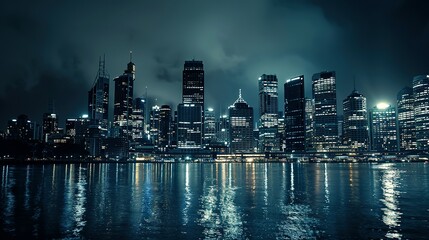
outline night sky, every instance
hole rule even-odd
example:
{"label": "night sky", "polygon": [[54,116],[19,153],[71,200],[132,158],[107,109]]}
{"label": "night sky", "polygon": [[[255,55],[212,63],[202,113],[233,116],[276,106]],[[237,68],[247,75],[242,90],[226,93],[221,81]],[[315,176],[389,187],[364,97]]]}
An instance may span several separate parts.
{"label": "night sky", "polygon": [[48,111],[48,99],[53,98],[62,127],[66,118],[76,117],[87,112],[87,93],[96,77],[99,56],[105,54],[107,69],[111,77],[111,103],[113,103],[113,78],[121,74],[129,61],[129,51],[133,51],[133,61],[136,65],[135,97],[144,95],[146,85],[149,97],[159,105],[171,104],[174,110],[181,99],[181,88],[183,64],[185,60],[195,59],[204,61],[205,72],[206,106],[224,110],[236,100],[239,88],[243,89],[243,98],[257,110],[257,79],[262,74],[277,74],[279,81],[279,107],[283,109],[283,86],[285,79],[304,74],[306,81],[306,95],[311,97],[311,77],[313,73],[325,70],[336,70],[338,104],[353,90],[353,78],[356,77],[356,88],[368,98],[369,108],[379,101],[387,101],[395,105],[396,93],[404,87],[411,84],[412,76],[429,73],[429,2],[404,0],[364,1],[283,1],[279,0],[251,1],[247,0],[237,1],[226,0],[200,1],[90,1],[1,1],[0,6],[0,74],[0,129],[4,130],[8,119],[15,118],[18,114],[25,113],[33,120],[41,121],[42,113]]}

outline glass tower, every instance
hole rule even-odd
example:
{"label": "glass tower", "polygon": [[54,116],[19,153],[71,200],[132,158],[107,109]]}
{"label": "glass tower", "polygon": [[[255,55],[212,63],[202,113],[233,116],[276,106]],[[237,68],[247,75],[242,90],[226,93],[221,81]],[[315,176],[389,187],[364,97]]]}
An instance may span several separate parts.
{"label": "glass tower", "polygon": [[305,107],[304,84],[304,76],[302,75],[297,77],[286,80],[286,82],[284,85],[284,105],[285,118],[284,122],[285,128],[285,141],[286,151],[290,152],[293,151],[305,151]]}
{"label": "glass tower", "polygon": [[269,75],[263,74],[259,79],[259,111],[260,115],[259,122],[259,151],[261,152],[280,151],[280,142],[278,134],[278,90],[277,92],[278,85],[278,81],[276,75]]}
{"label": "glass tower", "polygon": [[415,133],[417,148],[417,150],[422,150],[426,151],[429,150],[429,75],[422,75],[414,77],[413,82],[414,109],[415,127]]}

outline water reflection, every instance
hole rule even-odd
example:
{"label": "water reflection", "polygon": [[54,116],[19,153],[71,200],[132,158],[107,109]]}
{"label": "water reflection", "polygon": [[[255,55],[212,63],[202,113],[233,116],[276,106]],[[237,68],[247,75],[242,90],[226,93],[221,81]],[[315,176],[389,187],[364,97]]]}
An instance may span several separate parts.
{"label": "water reflection", "polygon": [[213,238],[226,239],[301,239],[396,238],[413,239],[421,237],[429,231],[429,218],[427,214],[429,207],[429,189],[425,187],[429,183],[428,167],[424,164],[407,165],[397,164],[303,164],[275,163],[263,164],[257,163],[235,164],[231,163],[213,164],[184,164],[88,164],[20,165],[1,165],[0,218],[0,239],[57,238],[112,238],[139,239],[144,238],[167,239],[209,239]]}
{"label": "water reflection", "polygon": [[203,234],[206,239],[218,238],[225,239],[239,239],[244,238],[242,215],[235,203],[236,192],[237,188],[232,185],[233,183],[232,169],[231,164],[223,164],[219,166],[220,173],[217,168],[215,172],[211,171],[209,176],[207,176],[203,186],[204,190],[200,201],[201,205],[199,224],[204,227]]}
{"label": "water reflection", "polygon": [[402,236],[399,230],[400,230],[401,216],[402,214],[398,205],[398,199],[400,195],[400,191],[397,190],[399,186],[400,175],[400,171],[395,168],[394,165],[389,163],[381,165],[380,168],[382,171],[382,193],[383,193],[381,201],[385,207],[382,208],[383,214],[383,221],[389,228],[389,229],[385,236],[388,238],[400,239]]}

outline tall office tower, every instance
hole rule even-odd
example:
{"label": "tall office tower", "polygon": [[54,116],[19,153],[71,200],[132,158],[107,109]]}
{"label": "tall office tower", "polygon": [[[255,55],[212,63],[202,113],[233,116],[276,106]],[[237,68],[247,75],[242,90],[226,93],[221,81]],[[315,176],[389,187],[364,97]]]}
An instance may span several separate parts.
{"label": "tall office tower", "polygon": [[140,141],[143,139],[144,135],[144,128],[145,120],[144,122],[145,110],[145,100],[141,98],[135,98],[134,105],[134,106],[131,117],[132,133],[132,139],[135,141]]}
{"label": "tall office tower", "polygon": [[170,126],[170,142],[171,148],[177,148],[177,130],[178,116],[177,110],[173,112],[172,120]]}
{"label": "tall office tower", "polygon": [[397,139],[396,112],[395,108],[385,103],[381,103],[370,110],[369,118],[370,130],[370,149],[374,151],[378,151],[382,152],[389,151],[397,151]]}
{"label": "tall office tower", "polygon": [[305,103],[304,80],[304,76],[303,75],[286,80],[284,87],[284,98],[285,126],[285,134],[284,132],[286,148],[285,150],[289,152],[294,151],[305,151]]}
{"label": "tall office tower", "polygon": [[220,116],[216,124],[216,141],[220,143],[222,143],[226,146],[229,146],[229,119],[228,115],[225,114]]}
{"label": "tall office tower", "polygon": [[414,113],[414,102],[413,89],[410,87],[404,87],[397,95],[397,117],[398,127],[399,149],[401,151],[405,151],[416,150],[415,124]]}
{"label": "tall office tower", "polygon": [[177,144],[178,148],[185,149],[198,149],[202,147],[203,126],[202,111],[202,104],[185,104],[183,103],[178,105],[178,109],[177,138]]}
{"label": "tall office tower", "polygon": [[285,138],[285,120],[284,116],[280,115],[278,117],[278,132],[280,148],[281,151],[286,151]]}
{"label": "tall office tower", "polygon": [[96,124],[101,124],[102,126],[107,127],[108,118],[109,100],[109,81],[110,77],[105,69],[105,57],[102,61],[100,56],[99,63],[99,67],[95,81],[92,87],[88,92],[88,115],[91,120],[96,120]]}
{"label": "tall office tower", "polygon": [[[186,148],[190,149],[195,148],[201,148],[204,135],[204,75],[203,62],[194,60],[190,61],[185,61],[183,73],[182,92],[182,104],[178,104],[178,117],[177,134],[178,148]],[[200,110],[199,114],[195,113],[198,109]]]}
{"label": "tall office tower", "polygon": [[211,143],[215,141],[216,127],[216,123],[215,114],[213,108],[209,108],[205,110],[204,123],[204,143],[207,144]]}
{"label": "tall office tower", "polygon": [[16,119],[9,120],[6,132],[6,138],[11,139],[25,141],[25,142],[30,141],[34,139],[34,125],[29,119],[27,115],[20,114]]}
{"label": "tall office tower", "polygon": [[44,113],[43,116],[43,124],[42,128],[43,132],[43,140],[44,142],[48,142],[49,135],[53,134],[58,132],[58,122],[57,115],[54,113]]}
{"label": "tall office tower", "polygon": [[259,122],[259,136],[260,146],[259,148],[260,152],[280,151],[280,148],[278,132],[278,91],[277,93],[278,81],[276,75],[269,75],[263,74],[259,79],[259,111],[260,115]]}
{"label": "tall office tower", "polygon": [[193,60],[191,61],[185,61],[183,73],[182,96],[182,103],[187,104],[201,104],[204,110],[204,76],[203,61],[197,61]]}
{"label": "tall office tower", "polygon": [[415,132],[417,150],[422,150],[426,151],[429,150],[429,89],[429,75],[421,75],[413,78],[413,84],[414,106]]}
{"label": "tall office tower", "polygon": [[240,90],[238,99],[229,108],[229,118],[230,150],[232,153],[241,152],[253,152],[253,129],[254,125],[253,116],[253,108],[248,105],[246,101],[242,98]]}
{"label": "tall office tower", "polygon": [[127,68],[122,75],[117,77],[114,79],[115,85],[114,110],[114,125],[120,127],[120,132],[119,134],[123,137],[131,137],[131,116],[133,108],[133,87],[135,79],[135,64],[131,61],[127,64]]}
{"label": "tall office tower", "polygon": [[314,138],[314,99],[305,99],[305,150],[308,151],[314,150],[313,144]]}
{"label": "tall office tower", "polygon": [[160,107],[156,105],[154,106],[153,106],[151,111],[150,114],[150,127],[149,131],[150,139],[152,143],[155,147],[158,147],[159,143],[159,123],[160,111]]}
{"label": "tall office tower", "polygon": [[369,141],[368,136],[368,118],[366,97],[354,90],[352,93],[343,100],[343,112],[344,116],[343,123],[343,136],[344,144],[348,146],[355,151],[361,151],[368,150]]}
{"label": "tall office tower", "polygon": [[316,151],[328,151],[338,145],[338,128],[337,113],[336,90],[336,74],[333,70],[329,72],[322,72],[314,74],[312,78],[312,88],[315,107],[314,120],[314,137],[313,146]]}
{"label": "tall office tower", "polygon": [[162,105],[160,109],[159,116],[159,132],[158,137],[159,141],[158,148],[159,150],[164,151],[169,147],[171,146],[171,133],[170,129],[171,125],[171,107],[168,105]]}

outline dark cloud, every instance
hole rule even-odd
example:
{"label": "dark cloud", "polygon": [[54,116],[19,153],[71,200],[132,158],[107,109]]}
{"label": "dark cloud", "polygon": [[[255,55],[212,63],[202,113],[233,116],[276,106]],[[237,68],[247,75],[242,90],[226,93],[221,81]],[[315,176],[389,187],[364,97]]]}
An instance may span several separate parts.
{"label": "dark cloud", "polygon": [[397,92],[405,85],[410,85],[412,76],[428,72],[429,19],[427,15],[428,4],[424,1],[313,1],[256,1],[197,1],[190,1],[66,1],[54,3],[49,1],[7,2],[0,4],[0,51],[2,55],[0,70],[2,77],[0,84],[0,126],[4,127],[6,121],[20,113],[28,113],[32,119],[40,121],[42,113],[46,110],[49,97],[54,98],[60,118],[74,117],[86,109],[86,94],[94,80],[100,55],[106,54],[106,67],[112,79],[122,73],[129,59],[128,51],[133,50],[133,61],[137,66],[135,96],[143,96],[146,92],[159,105],[166,104],[175,105],[181,101],[181,83],[183,62],[192,58],[204,61],[206,73],[206,97],[208,106],[225,110],[237,97],[238,88],[243,89],[243,97],[257,110],[257,78],[264,73],[278,74],[281,106],[284,79],[303,74],[306,79],[306,95],[311,95],[311,74],[324,70],[337,70],[339,103],[352,91],[353,75],[357,81],[357,88],[368,97],[370,106],[381,99],[393,102]]}

